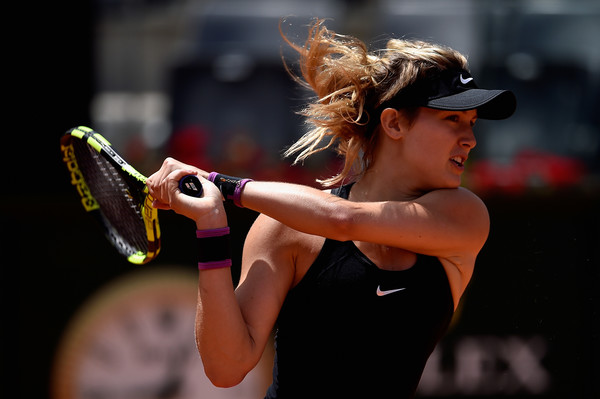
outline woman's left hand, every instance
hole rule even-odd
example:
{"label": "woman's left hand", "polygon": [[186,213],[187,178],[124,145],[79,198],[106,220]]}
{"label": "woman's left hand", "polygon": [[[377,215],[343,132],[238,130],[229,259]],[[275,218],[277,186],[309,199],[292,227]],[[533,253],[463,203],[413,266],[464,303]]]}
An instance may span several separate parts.
{"label": "woman's left hand", "polygon": [[[214,184],[202,177],[209,174],[202,170],[175,160],[171,158],[167,158],[159,170],[150,176],[146,182],[150,194],[154,199],[153,206],[158,209],[167,210],[172,210],[195,221],[199,229],[219,228],[228,225],[222,201],[222,194]],[[192,197],[184,194],[179,190],[179,181],[185,176],[190,174],[197,175],[202,183],[203,195],[199,198]]]}

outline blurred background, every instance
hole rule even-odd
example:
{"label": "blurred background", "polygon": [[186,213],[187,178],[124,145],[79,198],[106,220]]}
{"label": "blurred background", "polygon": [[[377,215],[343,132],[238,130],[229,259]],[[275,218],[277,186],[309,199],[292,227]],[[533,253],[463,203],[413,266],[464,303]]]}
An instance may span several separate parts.
{"label": "blurred background", "polygon": [[[157,261],[137,268],[118,256],[81,208],[61,160],[58,141],[63,132],[76,125],[90,125],[107,137],[122,155],[146,176],[156,170],[166,155],[221,173],[315,185],[314,180],[334,174],[338,161],[326,153],[297,168],[281,157],[282,150],[301,135],[305,126],[295,113],[308,97],[284,72],[280,55],[295,59],[280,37],[278,23],[295,42],[302,43],[311,17],[329,18],[328,28],[361,38],[373,48],[383,47],[389,37],[421,38],[448,45],[466,54],[479,86],[512,89],[518,97],[518,110],[511,119],[499,122],[478,121],[476,155],[470,159],[464,183],[484,199],[491,213],[491,234],[479,258],[475,274],[449,332],[430,359],[418,392],[422,398],[600,398],[600,2],[589,0],[492,1],[462,0],[268,0],[238,1],[178,0],[74,0],[57,3],[46,2],[16,14],[20,27],[11,32],[17,39],[6,82],[9,87],[17,86],[16,112],[9,111],[9,143],[16,142],[20,151],[10,151],[12,162],[25,167],[27,178],[2,185],[3,250],[18,254],[2,262],[3,289],[2,354],[6,383],[23,398],[261,398],[270,379],[269,350],[264,361],[240,386],[228,391],[209,387],[193,344],[193,316],[195,304],[194,225],[169,212],[160,214],[164,246]],[[255,213],[234,207],[227,210],[234,240],[234,278],[239,271],[240,249]],[[14,307],[13,282],[18,281],[18,306]]]}

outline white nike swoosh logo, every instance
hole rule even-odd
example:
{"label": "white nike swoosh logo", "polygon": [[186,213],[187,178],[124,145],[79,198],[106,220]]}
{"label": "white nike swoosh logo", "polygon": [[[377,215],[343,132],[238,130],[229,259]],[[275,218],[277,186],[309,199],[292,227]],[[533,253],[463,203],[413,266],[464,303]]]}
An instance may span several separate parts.
{"label": "white nike swoosh logo", "polygon": [[376,292],[377,296],[384,296],[397,292],[404,290],[406,289],[404,288],[395,289],[389,290],[381,290],[380,286],[378,286]]}
{"label": "white nike swoosh logo", "polygon": [[473,79],[474,78],[470,77],[466,79],[463,78],[462,73],[460,76],[460,80],[462,84],[466,84],[473,80]]}

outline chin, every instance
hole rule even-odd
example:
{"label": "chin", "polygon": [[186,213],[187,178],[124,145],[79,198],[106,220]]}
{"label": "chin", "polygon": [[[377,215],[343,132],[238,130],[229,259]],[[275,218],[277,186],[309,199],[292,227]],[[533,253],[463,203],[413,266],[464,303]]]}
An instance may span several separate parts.
{"label": "chin", "polygon": [[446,182],[446,184],[442,187],[439,188],[451,189],[455,189],[460,187],[462,182],[461,181],[460,177],[459,179],[454,179],[450,181]]}
{"label": "chin", "polygon": [[438,178],[434,180],[432,179],[427,186],[423,187],[423,192],[427,192],[435,190],[446,189],[455,189],[460,187],[462,182],[461,176],[454,175],[446,176],[442,178],[438,177]]}

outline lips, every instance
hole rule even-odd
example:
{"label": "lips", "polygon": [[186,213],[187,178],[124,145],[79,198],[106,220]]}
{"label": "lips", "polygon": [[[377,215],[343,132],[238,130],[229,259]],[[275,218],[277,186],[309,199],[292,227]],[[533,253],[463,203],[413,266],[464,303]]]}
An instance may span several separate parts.
{"label": "lips", "polygon": [[450,158],[451,163],[452,162],[459,167],[463,168],[465,163],[468,157],[460,155],[455,155]]}

